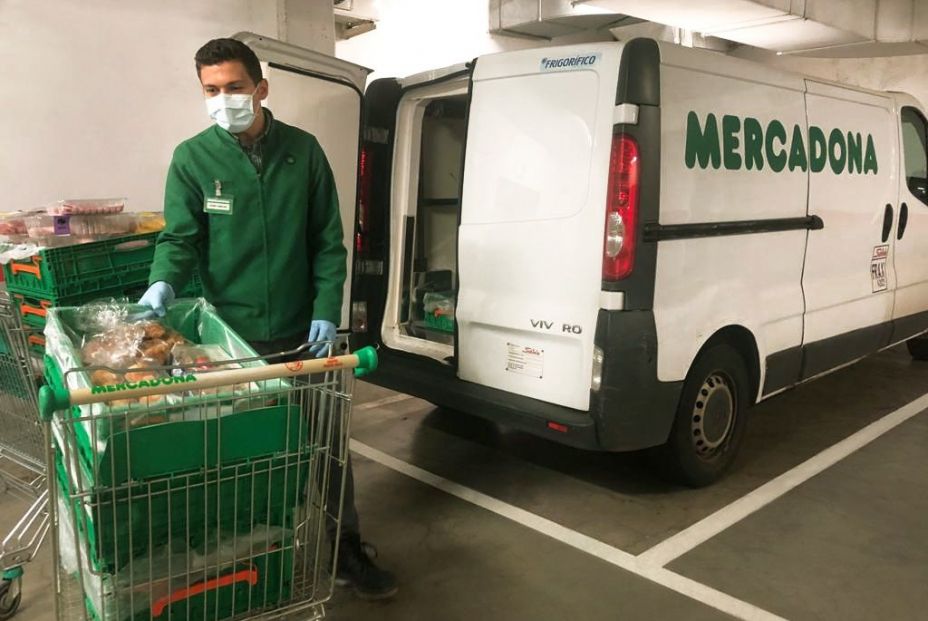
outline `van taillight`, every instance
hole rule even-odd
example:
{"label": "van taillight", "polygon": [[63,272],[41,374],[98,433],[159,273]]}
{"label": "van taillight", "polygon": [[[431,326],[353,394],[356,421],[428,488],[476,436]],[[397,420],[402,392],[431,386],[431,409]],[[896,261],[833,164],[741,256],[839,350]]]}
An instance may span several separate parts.
{"label": "van taillight", "polygon": [[355,249],[358,254],[366,254],[369,247],[369,241],[368,237],[369,227],[370,201],[372,178],[371,155],[369,148],[361,148],[359,163],[359,175],[360,179],[358,201],[358,220],[355,243]]}
{"label": "van taillight", "polygon": [[603,256],[602,279],[606,281],[618,281],[630,275],[634,266],[638,217],[640,166],[639,148],[635,139],[628,135],[620,133],[613,136],[608,181]]}

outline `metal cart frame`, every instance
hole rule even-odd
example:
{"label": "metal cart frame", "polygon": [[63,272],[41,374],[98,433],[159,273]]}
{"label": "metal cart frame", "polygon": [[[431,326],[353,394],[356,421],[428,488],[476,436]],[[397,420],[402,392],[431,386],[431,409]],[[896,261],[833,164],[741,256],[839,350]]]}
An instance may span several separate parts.
{"label": "metal cart frame", "polygon": [[6,290],[0,292],[0,486],[32,504],[0,543],[0,621],[13,617],[21,602],[24,566],[34,558],[45,539],[49,530],[48,493],[46,489],[46,442],[43,428],[38,419],[36,376],[40,371],[33,366],[33,360],[28,341],[28,330],[23,326],[19,311],[12,302]]}
{"label": "metal cart frame", "polygon": [[[346,468],[353,379],[377,368],[376,352],[368,347],[351,355],[271,364],[257,358],[219,363],[194,371],[160,366],[155,379],[120,370],[123,384],[79,388],[70,376],[93,373],[101,367],[67,370],[59,384],[42,388],[38,406],[48,431],[49,500],[56,571],[56,611],[58,620],[123,621],[142,619],[157,621],[300,618],[317,620],[325,615],[324,604],[333,594],[344,480],[334,507],[325,494],[335,468]],[[158,440],[172,444],[168,453]]]}

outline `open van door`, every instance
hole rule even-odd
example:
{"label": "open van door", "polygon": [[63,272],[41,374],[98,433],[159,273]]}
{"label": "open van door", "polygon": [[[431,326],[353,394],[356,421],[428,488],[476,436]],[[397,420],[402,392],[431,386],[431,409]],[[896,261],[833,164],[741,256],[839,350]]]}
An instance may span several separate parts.
{"label": "open van door", "polygon": [[473,74],[465,156],[459,241],[459,289],[457,307],[459,377],[464,380],[580,410],[589,408],[596,322],[600,299],[607,185],[621,45],[592,43],[579,54],[576,47],[517,51],[478,58]]}
{"label": "open van door", "polygon": [[369,69],[320,53],[248,32],[233,35],[252,49],[261,61],[270,86],[268,106],[281,121],[309,132],[317,138],[327,157],[334,174],[341,212],[345,243],[348,253],[348,275],[346,279],[339,331],[348,330],[350,326],[350,300],[354,246],[352,242],[357,204],[357,181],[363,93]]}

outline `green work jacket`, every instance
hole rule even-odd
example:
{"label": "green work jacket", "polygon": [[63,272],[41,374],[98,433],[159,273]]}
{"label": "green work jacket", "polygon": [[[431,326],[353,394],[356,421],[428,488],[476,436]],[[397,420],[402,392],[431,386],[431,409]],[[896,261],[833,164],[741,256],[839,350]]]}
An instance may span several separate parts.
{"label": "green work jacket", "polygon": [[[159,237],[149,282],[165,281],[178,292],[188,283],[193,270],[198,267],[205,295],[226,322],[247,341],[263,341],[289,337],[307,330],[312,319],[324,319],[339,325],[346,272],[346,252],[334,178],[324,152],[313,135],[274,119],[264,140],[262,172],[257,171],[232,134],[215,125],[177,146],[167,176],[165,195],[165,229]],[[217,196],[232,200],[231,213],[216,213],[214,204],[205,209],[206,200]]]}

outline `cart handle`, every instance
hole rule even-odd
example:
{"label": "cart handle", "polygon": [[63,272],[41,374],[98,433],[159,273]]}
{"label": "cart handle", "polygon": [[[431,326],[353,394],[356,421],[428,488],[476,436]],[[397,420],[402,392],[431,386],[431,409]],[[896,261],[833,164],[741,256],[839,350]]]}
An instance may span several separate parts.
{"label": "cart handle", "polygon": [[125,383],[112,386],[69,389],[64,386],[43,386],[39,392],[39,409],[42,420],[50,421],[54,412],[68,409],[69,407],[104,402],[119,399],[141,398],[146,396],[168,394],[191,389],[196,390],[303,375],[316,374],[345,369],[354,369],[355,377],[362,377],[374,371],[378,365],[377,351],[372,347],[365,347],[352,354],[319,359],[273,364],[264,366],[198,373],[192,373],[182,377],[169,377],[149,382]]}
{"label": "cart handle", "polygon": [[160,617],[168,606],[201,594],[210,590],[215,590],[242,582],[247,582],[253,587],[259,582],[259,573],[254,569],[248,569],[229,575],[199,583],[178,590],[155,601],[151,608],[151,613],[154,618]]}

